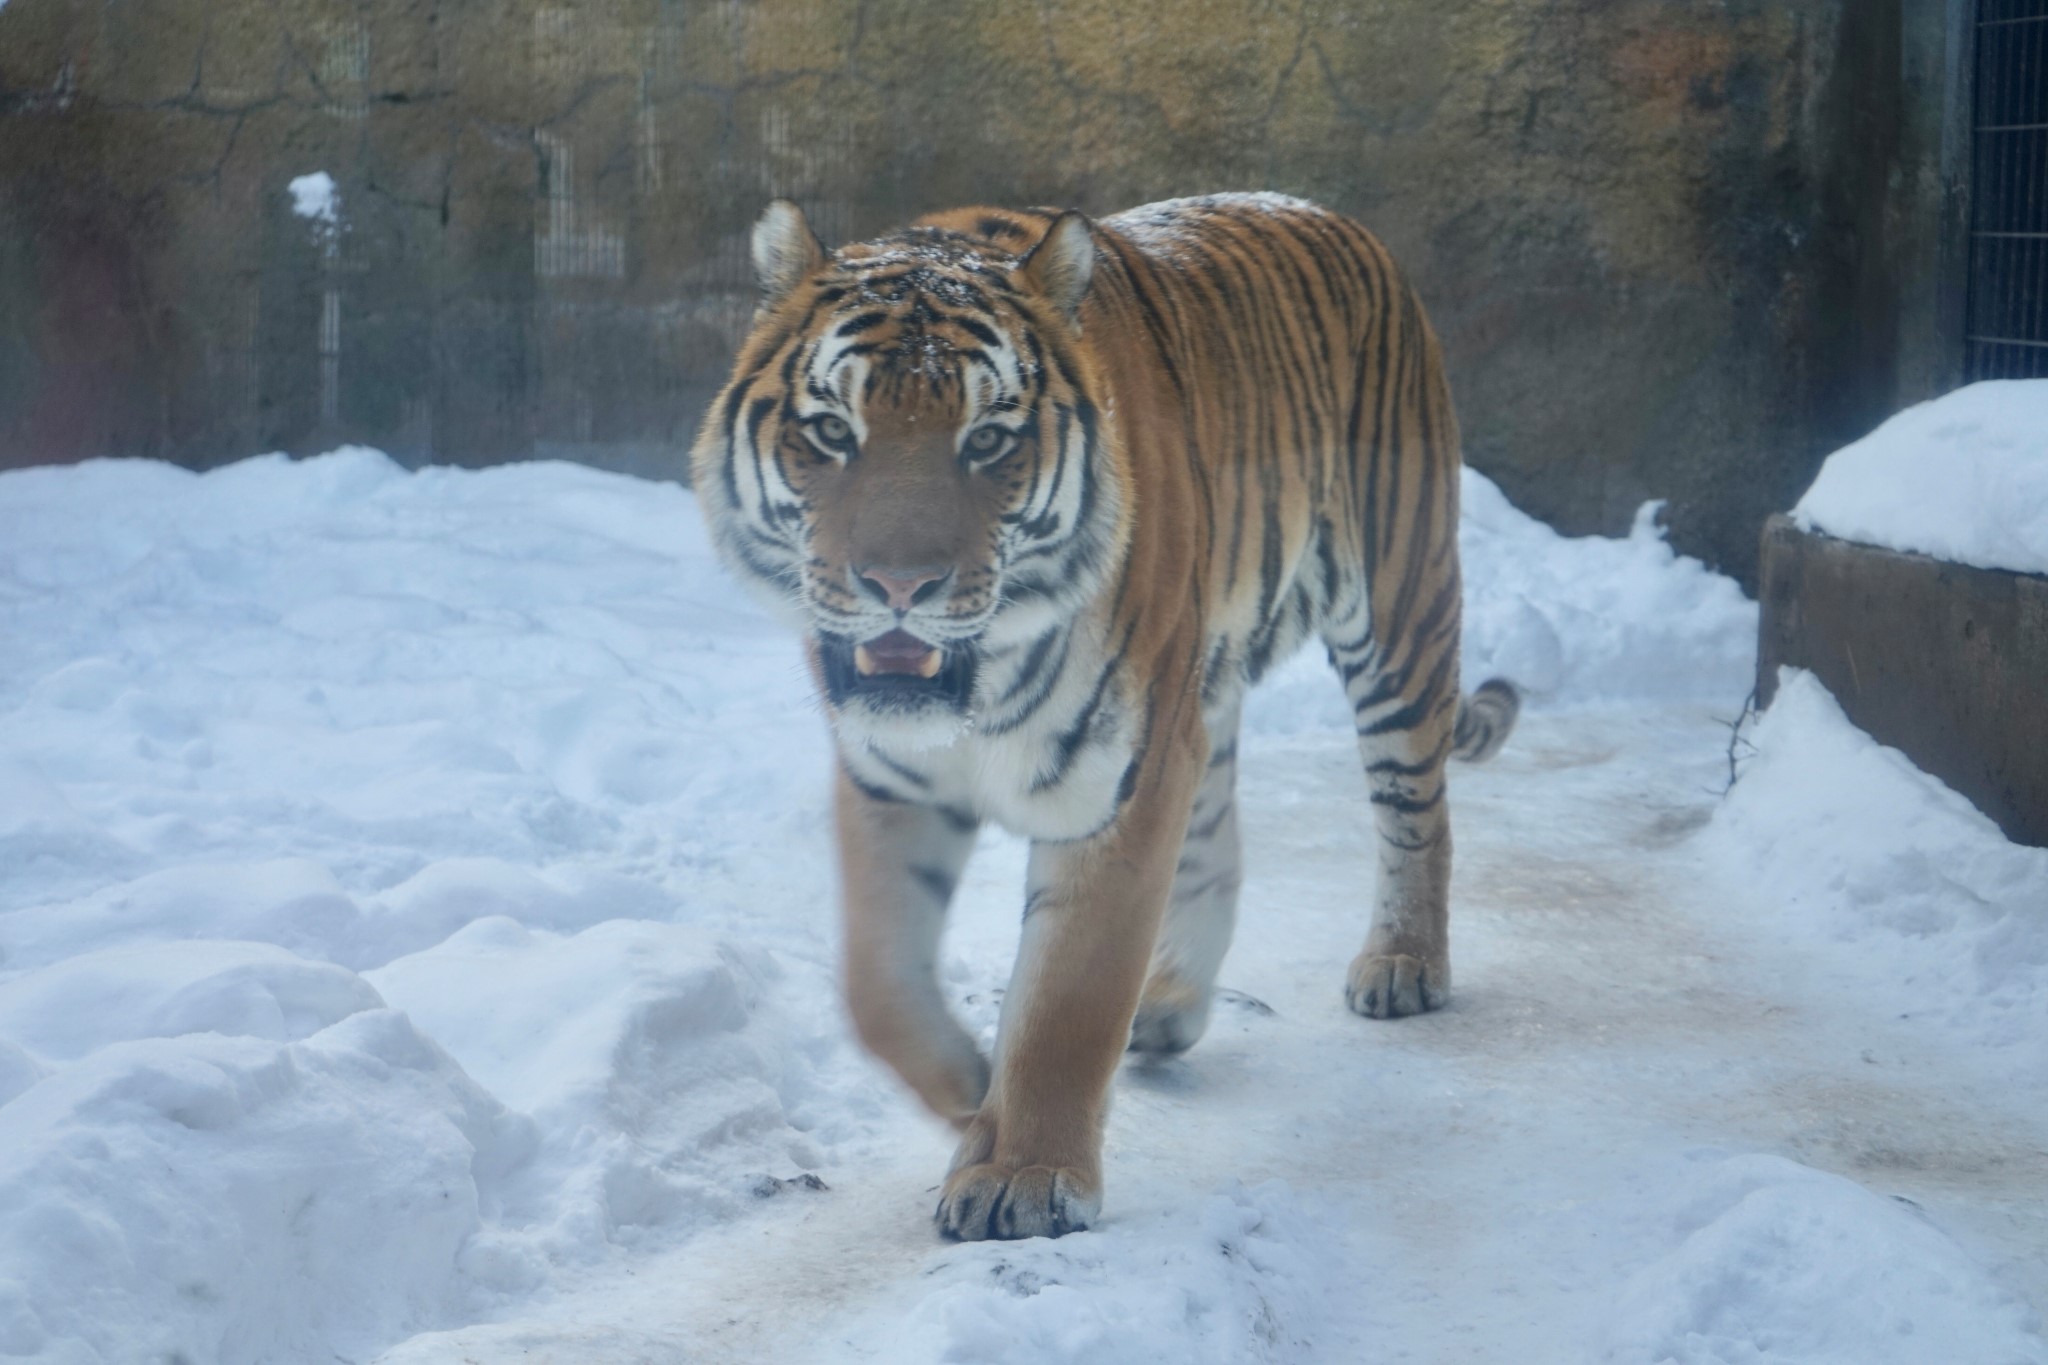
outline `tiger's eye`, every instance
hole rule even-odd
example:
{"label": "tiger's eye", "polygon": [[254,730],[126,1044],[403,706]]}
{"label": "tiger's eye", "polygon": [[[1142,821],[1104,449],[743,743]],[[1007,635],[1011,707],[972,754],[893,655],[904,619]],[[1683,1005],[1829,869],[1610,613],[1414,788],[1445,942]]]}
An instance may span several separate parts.
{"label": "tiger's eye", "polygon": [[819,420],[818,427],[821,435],[830,443],[839,444],[847,441],[853,436],[849,424],[837,416],[828,415]]}
{"label": "tiger's eye", "polygon": [[1001,446],[1007,434],[1002,429],[992,426],[983,426],[970,433],[967,442],[967,447],[971,453],[982,455],[992,454]]}

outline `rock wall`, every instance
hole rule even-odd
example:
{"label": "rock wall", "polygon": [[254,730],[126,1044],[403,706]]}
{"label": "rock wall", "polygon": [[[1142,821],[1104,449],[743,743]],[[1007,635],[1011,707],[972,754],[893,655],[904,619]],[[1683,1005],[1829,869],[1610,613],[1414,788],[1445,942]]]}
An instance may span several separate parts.
{"label": "rock wall", "polygon": [[[1072,204],[1093,212],[1217,188],[1273,188],[1318,198],[1365,221],[1406,264],[1446,341],[1471,459],[1523,505],[1568,531],[1619,531],[1642,499],[1665,496],[1675,541],[1752,581],[1759,523],[1803,489],[1822,452],[1944,382],[1948,355],[1934,320],[1943,26],[1941,6],[1898,0],[1189,0],[1138,7],[1114,0],[632,0],[574,6],[515,0],[11,0],[0,13],[0,465],[133,453],[204,465],[263,449],[371,442],[410,458],[474,463],[546,455],[678,476],[682,451],[751,308],[744,231],[770,195],[797,197],[829,238],[873,234],[924,210],[965,201]],[[288,180],[318,169],[340,184],[344,230],[330,249],[291,211]]]}

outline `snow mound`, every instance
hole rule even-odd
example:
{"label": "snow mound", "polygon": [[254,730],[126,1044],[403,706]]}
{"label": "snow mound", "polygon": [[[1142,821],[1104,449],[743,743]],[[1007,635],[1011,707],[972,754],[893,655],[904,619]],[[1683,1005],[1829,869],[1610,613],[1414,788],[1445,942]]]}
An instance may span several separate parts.
{"label": "snow mound", "polygon": [[1985,1365],[2041,1365],[2042,1345],[2034,1315],[1911,1205],[1873,1193],[1854,1182],[1772,1156],[1750,1155],[1714,1160],[1682,1192],[1682,1203],[1668,1225],[1677,1242],[1628,1280],[1612,1315],[1605,1358],[1613,1365],[1843,1365],[1945,1360]]}
{"label": "snow mound", "polygon": [[1988,569],[2048,575],[2048,380],[1986,380],[1903,410],[1865,437],[1832,454],[1792,514],[1802,530]]}
{"label": "snow mound", "polygon": [[1464,472],[1460,545],[1466,593],[1464,673],[1473,682],[1498,674],[1515,680],[1537,699],[1570,704],[1601,700],[1740,700],[1752,682],[1758,610],[1733,581],[1670,549],[1655,518],[1662,503],[1645,503],[1625,538],[1566,537],[1514,508],[1493,483],[1469,469]]}
{"label": "snow mound", "polygon": [[751,1204],[753,1182],[831,1162],[833,1140],[867,1132],[887,1106],[865,1064],[852,1061],[832,990],[827,915],[759,917],[758,902],[821,907],[831,880],[823,859],[786,856],[819,838],[827,767],[799,653],[723,581],[686,492],[559,463],[410,473],[377,452],[351,448],[311,460],[256,458],[201,475],[139,460],[0,474],[0,989],[0,1349],[60,1361],[366,1359],[406,1335],[467,1322],[636,1246],[682,1238]]}
{"label": "snow mound", "polygon": [[212,1035],[119,1042],[41,1080],[0,1110],[0,1353],[62,1361],[190,1360],[235,1364],[357,1356],[386,1341],[473,1311],[460,1259],[508,1170],[532,1143],[528,1125],[505,1111],[395,1011],[360,1011],[300,1043]]}
{"label": "snow mound", "polygon": [[565,867],[543,876],[496,858],[460,857],[433,861],[394,887],[362,899],[348,895],[328,868],[308,858],[289,858],[250,863],[198,863],[154,872],[82,897],[0,914],[0,962],[17,971],[112,945],[174,944],[183,939],[217,937],[283,946],[292,953],[362,971],[436,944],[476,919],[508,915],[537,928],[574,931],[627,912],[652,919],[673,912],[673,900],[644,881],[591,869]]}
{"label": "snow mound", "polygon": [[1234,1186],[1195,1207],[1144,1218],[1116,1219],[1088,1234],[1063,1239],[959,1245],[933,1258],[923,1275],[930,1292],[901,1319],[853,1336],[847,1357],[905,1363],[972,1361],[979,1365],[1061,1365],[1112,1360],[1127,1365],[1217,1365],[1312,1358],[1318,1306],[1330,1289],[1328,1233],[1301,1210],[1284,1182],[1270,1181],[1254,1188]]}
{"label": "snow mound", "polygon": [[101,948],[199,938],[245,940],[278,945],[303,955],[331,960],[345,960],[344,946],[354,934],[361,910],[324,866],[309,859],[291,858],[232,864],[195,863],[153,872],[80,898],[0,914],[0,960],[12,969],[42,966]]}
{"label": "snow mound", "polygon": [[1981,1049],[2014,1054],[2016,1067],[2048,1066],[2048,1042],[2041,1023],[2048,1000],[2048,851],[2013,844],[1967,800],[1855,727],[1811,673],[1784,669],[1779,690],[1752,735],[1756,751],[1706,831],[1711,846],[1752,885],[1761,885],[1791,912],[1776,922],[1778,931],[1833,949],[1822,956],[1891,986],[1918,1018],[1940,1021]]}
{"label": "snow mound", "polygon": [[477,919],[439,945],[367,974],[370,982],[441,1044],[490,1092],[536,1121],[541,1150],[521,1179],[534,1227],[522,1243],[555,1260],[587,1254],[645,1228],[729,1218],[751,1195],[751,1181],[770,1169],[817,1165],[821,1154],[792,1126],[782,1099],[802,1095],[808,1082],[787,1041],[754,1020],[764,987],[777,974],[771,959],[683,927],[640,921],[604,922],[571,937],[528,929],[510,918]]}
{"label": "snow mound", "polygon": [[0,984],[0,1034],[52,1064],[75,1061],[116,1042],[207,1033],[284,1042],[303,1040],[357,1012],[382,1008],[385,1003],[363,979],[340,967],[310,961],[266,943],[200,941],[124,946],[81,954]]}
{"label": "snow mound", "polygon": [[[1645,503],[1626,538],[1567,537],[1515,508],[1491,480],[1467,467],[1462,472],[1460,550],[1465,598],[1461,671],[1467,688],[1495,675],[1509,678],[1536,706],[1567,707],[1609,702],[1718,701],[1736,709],[1752,684],[1759,611],[1733,581],[1670,549],[1654,519],[1661,503]],[[1247,722],[1261,732],[1350,727],[1350,717],[1320,648],[1312,647],[1273,673],[1247,703]]]}
{"label": "snow mound", "polygon": [[45,897],[76,895],[103,883],[109,875],[135,874],[145,862],[139,853],[82,815],[36,765],[0,751],[0,865],[7,868],[10,882]]}

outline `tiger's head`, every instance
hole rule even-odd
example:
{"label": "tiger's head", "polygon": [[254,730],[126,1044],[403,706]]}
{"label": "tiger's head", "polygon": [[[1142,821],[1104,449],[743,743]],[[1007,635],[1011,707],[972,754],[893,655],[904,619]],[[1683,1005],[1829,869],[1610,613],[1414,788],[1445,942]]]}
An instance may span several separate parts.
{"label": "tiger's head", "polygon": [[1079,320],[1096,260],[1089,222],[1074,211],[1050,219],[969,211],[885,238],[825,251],[795,204],[776,200],[755,225],[751,251],[762,300],[729,384],[706,416],[693,450],[694,484],[724,559],[807,631],[826,698],[842,734],[915,747],[948,743],[973,721],[983,658],[1042,639],[1099,589],[1122,551],[1124,497],[1110,410]]}

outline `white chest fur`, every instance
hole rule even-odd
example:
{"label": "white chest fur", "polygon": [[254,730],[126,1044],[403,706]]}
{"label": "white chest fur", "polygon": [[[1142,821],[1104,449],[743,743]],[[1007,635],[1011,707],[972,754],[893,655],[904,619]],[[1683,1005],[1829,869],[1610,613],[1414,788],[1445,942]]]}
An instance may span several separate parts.
{"label": "white chest fur", "polygon": [[[1108,655],[1093,648],[1071,648],[1042,700],[1021,720],[1003,716],[1001,707],[992,707],[983,721],[956,733],[948,743],[929,747],[897,746],[873,736],[839,733],[840,749],[851,774],[870,789],[898,799],[943,805],[974,814],[1032,839],[1078,839],[1101,829],[1115,814],[1137,744],[1136,712],[1120,678],[1108,670]],[[1001,695],[1005,682],[1000,666],[984,679],[984,696]]]}

